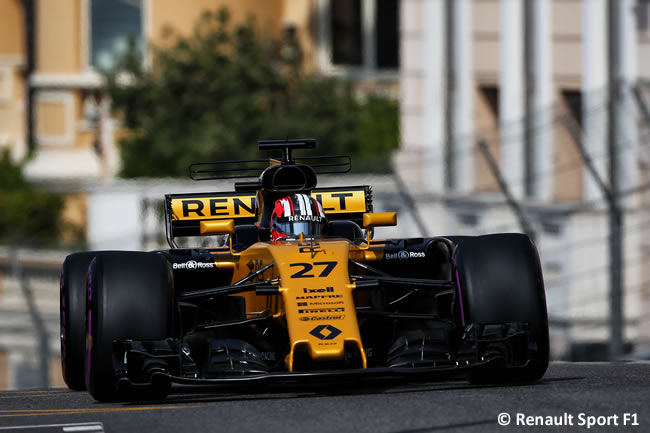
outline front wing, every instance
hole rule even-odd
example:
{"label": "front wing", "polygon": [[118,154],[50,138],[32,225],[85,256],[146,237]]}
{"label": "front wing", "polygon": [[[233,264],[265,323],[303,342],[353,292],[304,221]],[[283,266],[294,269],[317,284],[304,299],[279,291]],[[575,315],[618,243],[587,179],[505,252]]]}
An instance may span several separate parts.
{"label": "front wing", "polygon": [[[514,322],[505,324],[486,325],[469,325],[456,355],[452,359],[440,361],[425,361],[402,366],[320,370],[310,371],[255,371],[243,372],[239,370],[225,371],[218,377],[204,378],[191,371],[183,371],[183,353],[170,353],[177,344],[173,341],[157,342],[143,342],[128,340],[114,342],[114,365],[117,379],[116,388],[126,389],[150,386],[152,383],[169,382],[188,385],[232,385],[263,382],[298,383],[307,383],[355,378],[375,378],[416,377],[420,379],[448,379],[475,369],[507,366],[514,373],[517,369],[526,367],[529,362],[526,351],[520,348],[527,348],[527,327],[525,323]],[[171,350],[151,350],[156,347],[167,347]]]}

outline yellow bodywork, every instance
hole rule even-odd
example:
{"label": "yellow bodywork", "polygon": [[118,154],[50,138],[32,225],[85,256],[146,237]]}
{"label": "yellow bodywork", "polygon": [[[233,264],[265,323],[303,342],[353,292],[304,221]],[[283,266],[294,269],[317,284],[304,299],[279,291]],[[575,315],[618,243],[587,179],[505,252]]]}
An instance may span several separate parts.
{"label": "yellow bodywork", "polygon": [[304,351],[315,361],[326,361],[343,360],[346,349],[356,349],[361,356],[363,369],[368,366],[359,331],[353,294],[355,285],[349,280],[348,261],[352,250],[359,249],[346,240],[336,239],[315,240],[286,240],[275,242],[258,242],[239,254],[235,253],[233,283],[272,263],[272,267],[258,276],[258,280],[279,279],[278,288],[281,296],[259,296],[252,292],[245,294],[247,311],[262,314],[274,313],[277,319],[285,321],[290,341],[290,351],[285,360],[286,368],[293,372],[295,354],[299,351]]}
{"label": "yellow bodywork", "polygon": [[[246,279],[247,283],[259,281],[271,281],[280,296],[266,294],[258,295],[252,291],[237,296],[244,296],[248,317],[273,315],[275,319],[286,325],[291,348],[285,359],[286,368],[293,372],[296,353],[305,352],[314,362],[344,360],[347,351],[358,352],[363,369],[367,367],[367,361],[359,330],[355,299],[359,302],[365,295],[355,294],[355,283],[350,281],[348,265],[350,259],[362,262],[381,260],[383,256],[383,247],[371,247],[370,239],[358,246],[345,239],[305,239],[301,236],[297,239],[285,239],[274,242],[258,242],[238,253],[229,248],[212,250],[217,269],[232,271],[231,285],[258,272],[253,279]],[[253,192],[169,196],[170,223],[196,222],[199,234],[232,234],[242,218],[258,217],[259,210]],[[339,189],[313,191],[311,196],[320,202],[328,215],[362,215],[364,225],[368,228],[396,223],[396,213],[368,214],[369,189],[365,186]]]}
{"label": "yellow bodywork", "polygon": [[396,212],[385,212],[383,213],[365,213],[362,220],[363,222],[363,227],[368,228],[372,228],[380,226],[395,226],[397,223]]}

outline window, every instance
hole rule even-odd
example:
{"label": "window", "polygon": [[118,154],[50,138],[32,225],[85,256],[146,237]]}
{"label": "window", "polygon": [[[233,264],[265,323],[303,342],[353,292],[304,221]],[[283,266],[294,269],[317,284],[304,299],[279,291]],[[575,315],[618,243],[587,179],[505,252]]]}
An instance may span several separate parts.
{"label": "window", "polygon": [[142,52],[143,47],[142,0],[90,0],[90,64],[99,69],[109,69],[113,67],[120,55],[126,52],[130,38],[134,41],[136,48]]}
{"label": "window", "polygon": [[376,56],[378,68],[398,68],[399,64],[399,5],[397,0],[377,0],[376,13]]}
{"label": "window", "polygon": [[361,0],[332,0],[331,5],[331,20],[332,50],[332,62],[335,64],[362,65],[361,16]]}
{"label": "window", "polygon": [[580,91],[575,91],[563,90],[562,95],[569,110],[574,119],[582,129],[583,123],[583,116],[582,111],[583,107],[582,94]]}
{"label": "window", "polygon": [[399,67],[399,0],[319,0],[319,37],[321,42],[320,47],[319,62],[322,69],[338,72],[360,70],[367,72],[378,71],[385,71],[392,72]]}
{"label": "window", "polygon": [[496,122],[498,122],[499,116],[499,90],[497,87],[481,86],[480,90],[484,97],[490,110],[490,112],[493,116]]}

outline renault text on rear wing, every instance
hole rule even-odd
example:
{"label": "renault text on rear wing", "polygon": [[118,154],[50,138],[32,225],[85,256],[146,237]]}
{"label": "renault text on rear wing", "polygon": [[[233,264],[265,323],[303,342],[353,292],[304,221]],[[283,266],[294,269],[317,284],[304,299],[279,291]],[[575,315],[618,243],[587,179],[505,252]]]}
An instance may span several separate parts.
{"label": "renault text on rear wing", "polygon": [[[212,193],[168,194],[165,197],[168,234],[173,238],[181,236],[199,236],[200,221],[233,219],[237,225],[256,223],[258,206],[255,192],[217,192]],[[363,213],[372,212],[372,195],[370,186],[355,186],[349,187],[318,188],[312,191],[312,197],[319,201],[330,220],[349,220],[361,223]]]}

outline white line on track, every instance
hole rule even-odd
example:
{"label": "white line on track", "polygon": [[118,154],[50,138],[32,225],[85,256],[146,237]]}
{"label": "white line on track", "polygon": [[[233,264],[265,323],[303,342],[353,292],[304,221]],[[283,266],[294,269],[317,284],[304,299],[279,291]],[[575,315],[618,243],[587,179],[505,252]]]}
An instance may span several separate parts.
{"label": "white line on track", "polygon": [[93,431],[97,432],[102,431],[103,433],[103,427],[100,423],[95,425],[79,426],[73,426],[63,427],[63,431],[66,432],[72,432]]}
{"label": "white line on track", "polygon": [[103,424],[100,422],[91,422],[89,423],[79,423],[57,424],[53,424],[31,425],[20,426],[0,427],[0,431],[22,430],[27,429],[50,428],[54,428],[61,427],[63,432],[95,432],[99,433],[104,431]]}

